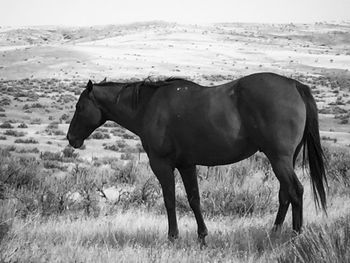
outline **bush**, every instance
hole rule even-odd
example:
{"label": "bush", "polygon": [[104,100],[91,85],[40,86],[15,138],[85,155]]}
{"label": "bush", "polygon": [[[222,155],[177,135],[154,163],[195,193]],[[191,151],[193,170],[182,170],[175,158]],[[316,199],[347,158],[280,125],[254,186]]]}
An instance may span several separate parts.
{"label": "bush", "polygon": [[107,133],[103,133],[98,131],[96,132],[94,132],[91,136],[92,139],[99,139],[97,140],[104,139],[109,139],[110,137],[111,136]]}
{"label": "bush", "polygon": [[130,134],[126,133],[125,133],[121,135],[122,138],[127,139],[135,139],[135,135]]}
{"label": "bush", "polygon": [[16,152],[19,153],[38,153],[40,152],[38,148],[34,147],[36,148],[27,148],[17,149]]}
{"label": "bush", "polygon": [[20,131],[10,130],[6,130],[4,133],[4,135],[12,136],[17,137],[21,137],[25,136],[26,133]]}
{"label": "bush", "polygon": [[60,118],[60,120],[59,118],[60,122],[65,121],[65,122],[69,122],[70,120],[70,116],[68,114],[64,113]]}
{"label": "bush", "polygon": [[46,152],[41,152],[40,155],[40,159],[44,160],[57,161],[62,161],[63,154],[60,152],[54,152],[44,151]]}
{"label": "bush", "polygon": [[20,123],[22,124],[19,124],[17,128],[28,128],[28,126],[24,123]]}
{"label": "bush", "polygon": [[114,162],[111,164],[111,168],[115,170],[115,177],[114,175],[112,182],[111,180],[111,184],[115,184],[117,185],[122,183],[127,184],[133,184],[136,182],[137,178],[137,171],[138,167],[136,167],[135,163],[131,162],[130,162],[121,168],[119,163],[117,167]]}
{"label": "bush", "polygon": [[117,140],[115,144],[110,145],[104,144],[104,149],[120,152],[124,150],[127,146],[127,143],[123,140]]}
{"label": "bush", "polygon": [[39,103],[34,103],[31,105],[26,104],[23,106],[23,110],[27,110],[33,108],[45,108],[45,106]]}
{"label": "bush", "polygon": [[69,146],[67,146],[63,149],[62,154],[63,152],[63,157],[67,158],[71,158],[73,159],[77,158],[79,154],[77,153],[75,153],[75,149]]}
{"label": "bush", "polygon": [[56,136],[65,135],[65,133],[57,128],[59,128],[59,123],[57,122],[53,122],[51,123],[46,127],[45,132],[49,135],[54,135]]}
{"label": "bush", "polygon": [[59,127],[59,123],[57,122],[51,122],[51,123],[47,125],[46,130],[52,130],[60,128]]}
{"label": "bush", "polygon": [[122,153],[120,158],[122,159],[120,160],[134,160],[135,158],[135,157],[132,153],[128,152],[124,153]]}
{"label": "bush", "polygon": [[92,214],[97,217],[100,211],[98,206],[98,202],[96,190],[95,175],[92,171],[86,168],[82,168],[78,166],[76,166],[72,173],[71,181],[74,186],[74,190],[78,192],[83,198],[82,202],[82,206],[86,215],[88,216]]}
{"label": "bush", "polygon": [[15,143],[28,144],[36,144],[40,143],[36,140],[32,138],[28,138],[30,139],[17,139],[13,142]]}
{"label": "bush", "polygon": [[[131,194],[130,199],[128,200],[130,203],[137,204],[141,204],[145,205],[149,208],[154,207],[154,206],[159,199],[161,199],[161,189],[160,185],[156,179],[154,179],[156,178],[152,176],[148,178],[143,182],[138,184],[137,185]],[[177,207],[179,208],[178,204]]]}
{"label": "bush", "polygon": [[14,127],[8,122],[4,122],[6,123],[2,123],[0,126],[0,128],[5,129],[13,129]]}
{"label": "bush", "polygon": [[39,185],[38,173],[39,173],[40,166],[38,162],[35,158],[31,157],[12,157],[7,150],[0,152],[0,182],[11,187],[15,189],[20,189],[24,188],[29,189],[36,189]]}
{"label": "bush", "polygon": [[103,126],[104,127],[121,127],[116,123],[111,121],[107,121]]}
{"label": "bush", "polygon": [[32,122],[29,123],[33,124],[37,124],[38,125],[42,123],[42,120],[40,118],[36,118],[30,121]]}

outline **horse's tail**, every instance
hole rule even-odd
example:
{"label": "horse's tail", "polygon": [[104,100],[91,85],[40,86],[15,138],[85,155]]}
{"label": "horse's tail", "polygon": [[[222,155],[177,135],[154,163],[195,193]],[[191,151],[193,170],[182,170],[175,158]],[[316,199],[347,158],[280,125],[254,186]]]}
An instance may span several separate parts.
{"label": "horse's tail", "polygon": [[303,159],[302,163],[304,167],[306,163],[306,148],[307,150],[307,158],[308,158],[310,174],[316,207],[322,206],[322,208],[326,213],[326,196],[325,189],[324,185],[328,186],[325,169],[325,157],[321,146],[320,139],[318,116],[318,112],[316,103],[312,95],[309,87],[298,82],[297,81],[296,86],[306,106],[306,123],[303,138],[301,143],[304,147],[303,152]]}

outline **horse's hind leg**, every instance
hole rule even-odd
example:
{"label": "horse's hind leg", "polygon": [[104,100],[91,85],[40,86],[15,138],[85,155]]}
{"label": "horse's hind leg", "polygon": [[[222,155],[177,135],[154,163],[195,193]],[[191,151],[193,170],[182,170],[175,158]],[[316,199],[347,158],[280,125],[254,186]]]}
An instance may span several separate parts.
{"label": "horse's hind leg", "polygon": [[297,177],[294,171],[293,164],[293,156],[285,156],[281,157],[273,158],[269,157],[272,166],[275,174],[278,179],[280,183],[279,200],[279,209],[276,217],[274,229],[280,229],[283,223],[290,203],[292,204],[292,208],[293,230],[300,233],[302,225],[302,211],[303,187]]}
{"label": "horse's hind leg", "polygon": [[194,166],[184,168],[184,167],[178,169],[181,175],[185,188],[190,206],[194,213],[197,222],[198,228],[198,238],[201,245],[205,245],[205,237],[207,236],[208,232],[202,216],[200,205],[200,199],[197,178],[196,171],[196,167]]}

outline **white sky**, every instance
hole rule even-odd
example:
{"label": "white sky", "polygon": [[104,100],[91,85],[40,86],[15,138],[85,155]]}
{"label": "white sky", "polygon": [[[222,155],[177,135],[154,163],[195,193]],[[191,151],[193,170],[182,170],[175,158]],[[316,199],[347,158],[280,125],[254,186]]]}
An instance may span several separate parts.
{"label": "white sky", "polygon": [[215,0],[211,1],[207,0],[133,0],[0,0],[0,26],[54,25],[91,25],[134,22],[139,21],[160,20],[184,23],[238,22],[273,22],[278,23],[301,22],[334,21],[350,21],[350,0]]}

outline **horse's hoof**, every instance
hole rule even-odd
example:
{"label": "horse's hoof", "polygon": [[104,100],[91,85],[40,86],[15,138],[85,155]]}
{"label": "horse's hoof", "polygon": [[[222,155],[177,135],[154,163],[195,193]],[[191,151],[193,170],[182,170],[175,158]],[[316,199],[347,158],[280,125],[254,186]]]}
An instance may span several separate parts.
{"label": "horse's hoof", "polygon": [[168,235],[168,240],[172,243],[173,243],[178,239],[178,235],[176,234],[170,234],[172,235]]}
{"label": "horse's hoof", "polygon": [[204,238],[203,239],[199,239],[200,249],[203,249],[207,247],[207,244]]}
{"label": "horse's hoof", "polygon": [[282,225],[274,225],[272,229],[271,230],[271,235],[280,235],[282,231]]}

